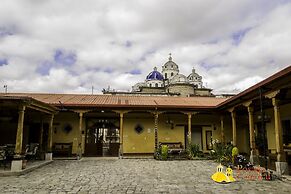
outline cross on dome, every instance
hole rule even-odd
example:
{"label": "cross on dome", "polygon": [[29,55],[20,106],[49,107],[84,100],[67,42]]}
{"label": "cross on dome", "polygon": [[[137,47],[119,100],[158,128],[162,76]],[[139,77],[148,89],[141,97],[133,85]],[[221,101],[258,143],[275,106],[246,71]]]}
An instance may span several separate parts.
{"label": "cross on dome", "polygon": [[171,55],[173,54],[169,53],[169,61],[172,61],[172,56]]}

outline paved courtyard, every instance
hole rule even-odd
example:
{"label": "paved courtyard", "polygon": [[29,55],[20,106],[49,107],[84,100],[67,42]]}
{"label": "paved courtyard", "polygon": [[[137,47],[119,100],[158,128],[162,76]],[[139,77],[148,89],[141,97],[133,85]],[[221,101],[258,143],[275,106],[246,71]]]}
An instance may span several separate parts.
{"label": "paved courtyard", "polygon": [[53,163],[38,169],[30,173],[16,177],[0,177],[0,193],[250,193],[290,193],[291,189],[291,182],[287,181],[240,181],[228,184],[219,184],[212,181],[209,177],[215,172],[217,164],[210,161],[157,161],[149,159],[84,159],[80,161],[54,161]]}

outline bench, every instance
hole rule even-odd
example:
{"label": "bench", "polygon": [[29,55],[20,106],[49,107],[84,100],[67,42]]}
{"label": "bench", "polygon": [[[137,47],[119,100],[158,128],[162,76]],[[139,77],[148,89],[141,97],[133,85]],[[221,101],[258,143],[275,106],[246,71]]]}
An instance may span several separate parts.
{"label": "bench", "polygon": [[35,160],[37,157],[39,149],[39,144],[37,143],[32,143],[27,145],[26,144],[25,154],[25,158],[27,159],[31,159]]}
{"label": "bench", "polygon": [[160,146],[165,145],[169,146],[168,147],[168,154],[180,154],[184,151],[183,146],[181,142],[160,142]]}
{"label": "bench", "polygon": [[4,168],[5,169],[7,165],[6,150],[6,146],[0,146],[0,164],[3,164]]}
{"label": "bench", "polygon": [[66,156],[70,157],[72,154],[72,149],[73,143],[71,142],[69,143],[54,143],[53,150],[53,154],[56,156]]}

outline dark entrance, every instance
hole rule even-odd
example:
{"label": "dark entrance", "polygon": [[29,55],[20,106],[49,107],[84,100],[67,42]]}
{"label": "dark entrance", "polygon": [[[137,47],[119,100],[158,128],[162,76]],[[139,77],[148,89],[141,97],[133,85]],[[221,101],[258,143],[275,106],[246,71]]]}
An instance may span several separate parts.
{"label": "dark entrance", "polygon": [[[199,144],[200,146],[200,150],[202,150],[202,126],[196,125],[192,125],[191,128],[191,140],[192,140],[191,144]],[[187,124],[184,128],[184,136],[186,144],[187,147],[188,143],[188,126]]]}
{"label": "dark entrance", "polygon": [[118,156],[119,152],[119,129],[120,128],[115,125],[113,120],[104,119],[100,119],[100,120],[91,121],[92,125],[87,127],[86,136],[85,152],[85,156]]}

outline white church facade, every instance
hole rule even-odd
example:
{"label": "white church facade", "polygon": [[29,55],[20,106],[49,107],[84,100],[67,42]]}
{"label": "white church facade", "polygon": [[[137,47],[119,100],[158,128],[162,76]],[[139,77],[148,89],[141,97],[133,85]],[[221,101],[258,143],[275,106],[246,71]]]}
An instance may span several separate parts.
{"label": "white church facade", "polygon": [[211,94],[212,89],[206,88],[203,84],[202,77],[196,72],[194,68],[193,68],[191,73],[187,76],[179,72],[179,67],[172,59],[171,53],[168,60],[162,67],[162,71],[160,73],[157,68],[158,67],[154,67],[153,71],[149,73],[146,77],[145,81],[137,83],[133,86],[131,92],[119,92],[107,90],[102,91],[105,94],[115,94],[120,95],[124,94],[141,95],[156,95],[179,96],[183,97],[190,96],[213,96],[212,92]]}

